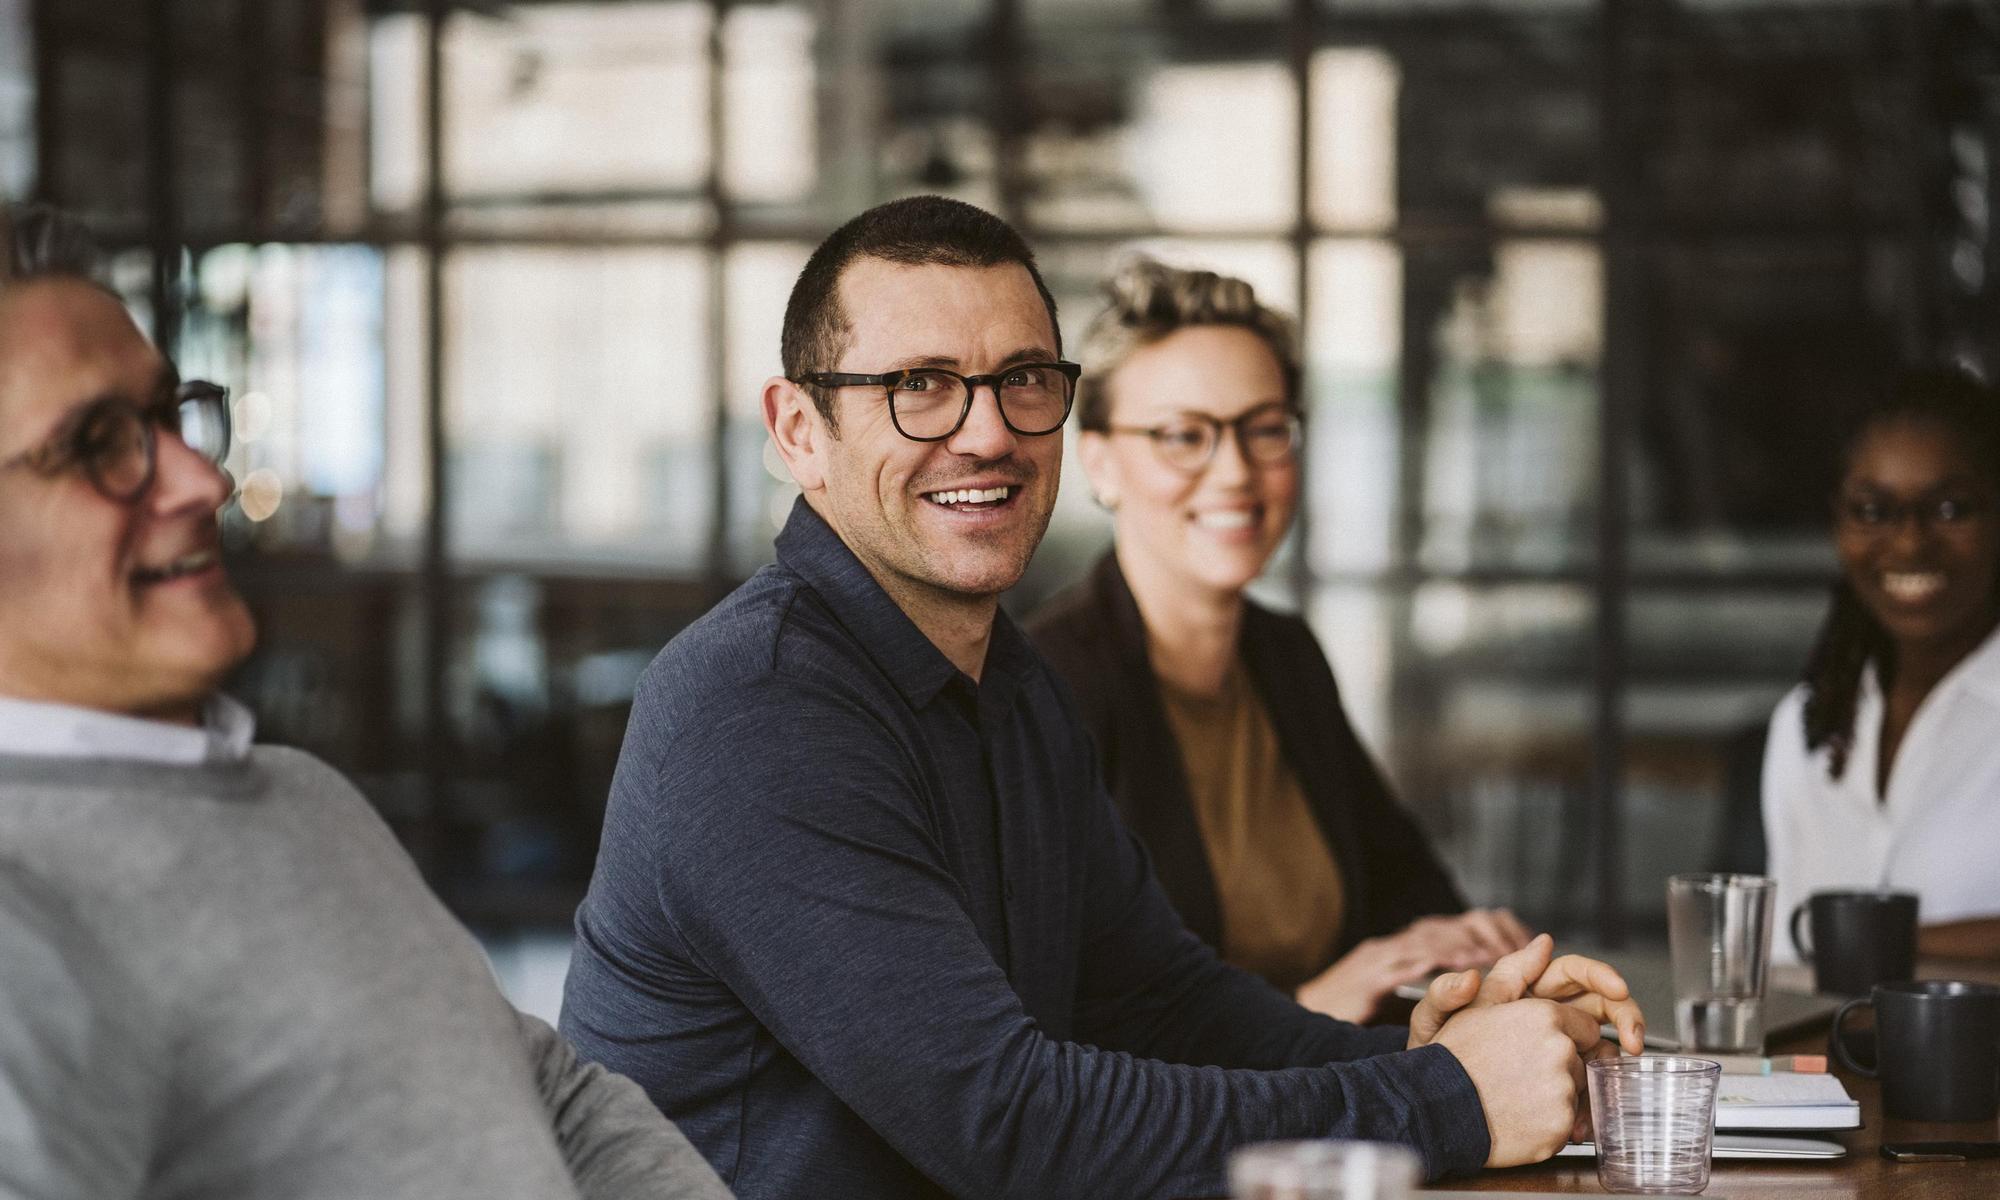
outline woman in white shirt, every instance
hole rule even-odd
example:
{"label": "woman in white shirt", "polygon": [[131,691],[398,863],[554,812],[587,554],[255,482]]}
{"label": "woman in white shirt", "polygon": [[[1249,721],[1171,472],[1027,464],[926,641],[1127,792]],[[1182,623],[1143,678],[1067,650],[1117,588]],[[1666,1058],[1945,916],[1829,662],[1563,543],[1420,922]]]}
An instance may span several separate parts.
{"label": "woman in white shirt", "polygon": [[2000,957],[2000,632],[2000,398],[1961,372],[1940,370],[1911,374],[1847,441],[1843,476],[1834,499],[1834,537],[1843,573],[1803,682],[1782,701],[1771,719],[1761,800],[1781,923],[1793,907],[1817,890],[1892,888],[1920,893],[1921,954],[1954,957]]}

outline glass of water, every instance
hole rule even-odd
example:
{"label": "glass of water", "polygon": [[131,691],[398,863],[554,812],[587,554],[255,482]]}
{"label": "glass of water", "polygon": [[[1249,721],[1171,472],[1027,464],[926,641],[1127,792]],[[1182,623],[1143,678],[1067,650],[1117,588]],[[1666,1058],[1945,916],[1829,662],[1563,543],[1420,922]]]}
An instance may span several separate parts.
{"label": "glass of water", "polygon": [[1720,1063],[1683,1056],[1656,1055],[1595,1060],[1586,1065],[1600,1185],[1610,1192],[1653,1194],[1697,1194],[1708,1186]]}
{"label": "glass of water", "polygon": [[1768,876],[1733,874],[1682,874],[1671,876],[1668,886],[1668,918],[1674,981],[1677,1031],[1681,1050],[1734,1054],[1761,1054],[1763,1049],[1763,1001],[1770,955],[1775,884]]}
{"label": "glass of water", "polygon": [[1260,1143],[1236,1150],[1229,1158],[1230,1195],[1236,1200],[1406,1200],[1416,1188],[1422,1169],[1415,1153],[1402,1146],[1371,1142],[1321,1140]]}

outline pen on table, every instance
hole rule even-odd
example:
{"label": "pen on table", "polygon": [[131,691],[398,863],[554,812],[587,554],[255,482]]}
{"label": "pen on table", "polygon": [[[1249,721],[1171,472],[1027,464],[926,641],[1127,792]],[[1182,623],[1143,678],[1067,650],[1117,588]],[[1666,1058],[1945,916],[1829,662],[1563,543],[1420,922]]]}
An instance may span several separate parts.
{"label": "pen on table", "polygon": [[1804,1054],[1775,1056],[1771,1057],[1752,1056],[1704,1055],[1696,1056],[1720,1063],[1723,1074],[1752,1075],[1764,1075],[1780,1073],[1823,1074],[1828,1072],[1827,1056]]}
{"label": "pen on table", "polygon": [[1932,1141],[1883,1144],[1880,1149],[1883,1156],[1899,1162],[1957,1162],[1975,1158],[2000,1158],[2000,1142],[1986,1141]]}

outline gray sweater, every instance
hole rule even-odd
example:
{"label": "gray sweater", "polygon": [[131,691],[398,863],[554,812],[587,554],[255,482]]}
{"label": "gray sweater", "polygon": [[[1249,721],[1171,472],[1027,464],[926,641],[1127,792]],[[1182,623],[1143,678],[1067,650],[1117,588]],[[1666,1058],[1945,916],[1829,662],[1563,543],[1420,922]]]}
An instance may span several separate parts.
{"label": "gray sweater", "polygon": [[440,905],[366,801],[334,770],[303,753],[258,746],[244,762],[188,767],[0,757],[0,1198],[42,1200],[289,1197],[298,1200],[485,1200],[634,1197],[726,1198],[729,1191],[629,1080],[580,1062],[546,1024],[517,1013],[503,998],[475,941]]}

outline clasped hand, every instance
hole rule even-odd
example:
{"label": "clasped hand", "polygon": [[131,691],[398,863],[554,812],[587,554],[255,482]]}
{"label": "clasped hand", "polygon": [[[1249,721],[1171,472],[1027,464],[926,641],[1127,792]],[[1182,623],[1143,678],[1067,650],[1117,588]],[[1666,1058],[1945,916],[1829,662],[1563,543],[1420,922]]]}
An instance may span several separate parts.
{"label": "clasped hand", "polygon": [[[1539,1161],[1555,1153],[1568,1140],[1586,1140],[1590,1134],[1584,1063],[1588,1060],[1644,1051],[1644,1017],[1621,976],[1607,963],[1575,955],[1553,956],[1553,939],[1544,933],[1500,960],[1484,976],[1476,969],[1438,976],[1412,1015],[1408,1048],[1437,1043],[1450,1050],[1470,1077],[1486,1115],[1491,1147],[1486,1166],[1496,1167]],[[1607,1022],[1618,1031],[1618,1043],[1603,1040],[1600,1029]]]}

